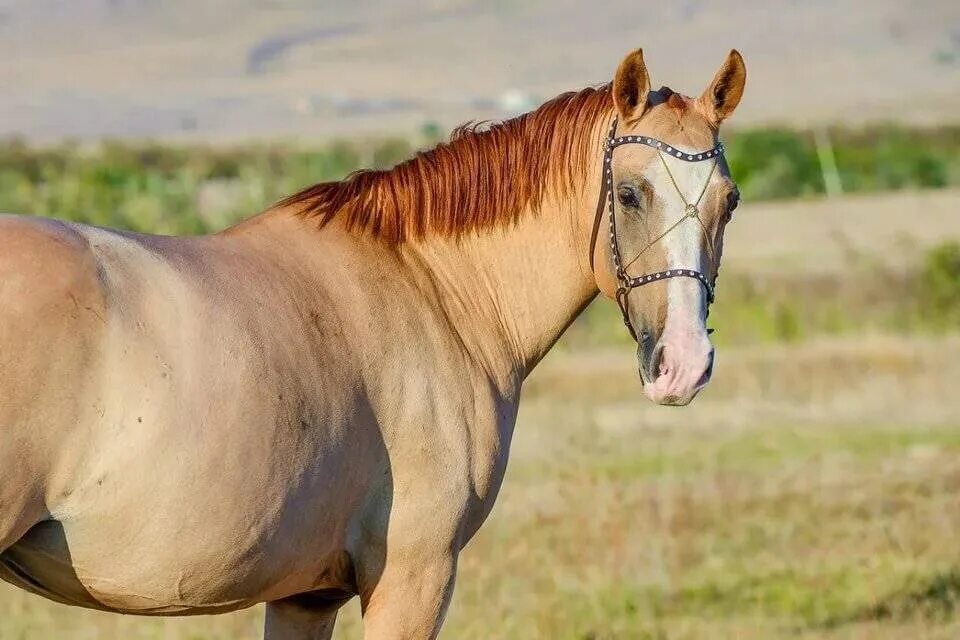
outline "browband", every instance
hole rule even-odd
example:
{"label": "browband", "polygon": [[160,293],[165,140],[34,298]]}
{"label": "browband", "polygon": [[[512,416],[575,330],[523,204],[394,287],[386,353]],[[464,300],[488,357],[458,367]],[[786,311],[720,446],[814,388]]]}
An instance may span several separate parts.
{"label": "browband", "polygon": [[691,153],[685,152],[675,148],[655,138],[643,136],[622,136],[608,139],[607,145],[609,150],[625,144],[642,144],[658,150],[665,154],[678,159],[690,162],[698,162],[719,156],[724,153],[725,148],[722,142],[717,144],[713,149]]}

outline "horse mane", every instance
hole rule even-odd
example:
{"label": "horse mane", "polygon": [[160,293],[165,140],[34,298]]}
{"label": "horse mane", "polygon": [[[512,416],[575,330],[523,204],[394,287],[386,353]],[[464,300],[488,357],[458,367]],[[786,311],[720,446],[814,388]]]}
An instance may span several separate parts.
{"label": "horse mane", "polygon": [[454,129],[449,141],[420,153],[388,170],[360,170],[340,181],[319,183],[281,201],[277,206],[293,208],[304,217],[316,220],[322,226],[337,218],[349,229],[364,232],[394,244],[435,234],[455,238],[472,231],[514,224],[525,210],[537,210],[550,187],[560,196],[569,194],[583,177],[591,154],[596,151],[595,126],[613,110],[610,85],[561,94],[531,112],[487,127],[473,122]]}

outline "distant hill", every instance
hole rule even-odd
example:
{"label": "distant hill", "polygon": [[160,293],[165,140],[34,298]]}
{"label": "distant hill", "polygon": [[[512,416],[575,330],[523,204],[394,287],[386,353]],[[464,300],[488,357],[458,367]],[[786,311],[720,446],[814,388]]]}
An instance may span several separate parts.
{"label": "distant hill", "polygon": [[350,2],[275,0],[0,0],[0,136],[15,135],[42,141],[70,137],[179,137],[221,139],[410,133],[433,121],[444,128],[471,118],[500,118],[526,109],[559,92],[609,80],[621,55],[634,46],[644,46],[655,85],[667,84],[684,93],[702,90],[731,46],[742,50],[749,68],[748,91],[735,124],[896,120],[933,123],[960,120],[960,3],[946,0],[791,0],[707,2],[703,0],[576,2],[569,0],[496,0],[480,2],[449,0],[357,0]]}

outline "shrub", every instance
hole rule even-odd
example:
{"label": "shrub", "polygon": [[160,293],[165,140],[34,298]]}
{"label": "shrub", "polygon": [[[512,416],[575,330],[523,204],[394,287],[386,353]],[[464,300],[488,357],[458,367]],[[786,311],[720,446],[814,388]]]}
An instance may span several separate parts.
{"label": "shrub", "polygon": [[[93,147],[67,143],[47,148],[34,148],[20,140],[0,141],[0,211],[52,215],[71,220],[151,232],[190,233],[209,231],[254,213],[273,202],[310,184],[339,178],[362,167],[387,168],[412,155],[417,143],[405,138],[389,138],[368,144],[339,140],[310,149],[278,145],[252,145],[239,147],[173,146],[150,142],[108,141]],[[960,127],[916,129],[887,126],[853,131],[841,129],[831,131],[838,168],[846,191],[861,191],[942,186],[960,183]],[[811,134],[777,127],[731,133],[727,143],[729,164],[746,200],[799,197],[823,193],[822,175]],[[199,196],[211,183],[223,193],[236,195],[235,199],[218,201],[216,212],[199,211],[205,199]],[[436,125],[429,124],[420,132],[428,146],[439,137]]]}
{"label": "shrub", "polygon": [[922,314],[927,321],[942,328],[960,329],[960,242],[953,241],[942,244],[932,249],[926,254],[919,282],[922,306]]}

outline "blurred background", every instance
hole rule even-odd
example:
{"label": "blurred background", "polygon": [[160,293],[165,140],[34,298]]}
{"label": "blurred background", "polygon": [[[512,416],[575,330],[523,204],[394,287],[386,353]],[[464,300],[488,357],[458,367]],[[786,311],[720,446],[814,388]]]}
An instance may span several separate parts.
{"label": "blurred background", "polygon": [[[505,485],[491,518],[461,558],[460,577],[444,638],[960,638],[960,33],[960,3],[934,0],[601,1],[533,0],[358,0],[348,3],[296,0],[0,0],[0,209],[158,233],[200,233],[218,230],[303,186],[366,167],[387,167],[446,136],[452,126],[470,119],[501,119],[525,111],[562,91],[608,81],[625,51],[643,45],[654,84],[697,96],[733,46],[743,53],[749,70],[746,97],[723,133],[744,201],[729,229],[713,324],[719,354],[713,383],[689,409],[651,407],[641,396],[631,345],[612,302],[594,303],[528,382]],[[262,609],[213,618],[139,619],[66,608],[3,586],[0,590],[0,638],[130,638],[186,640],[259,637]],[[361,637],[356,604],[342,612],[338,639]]]}

